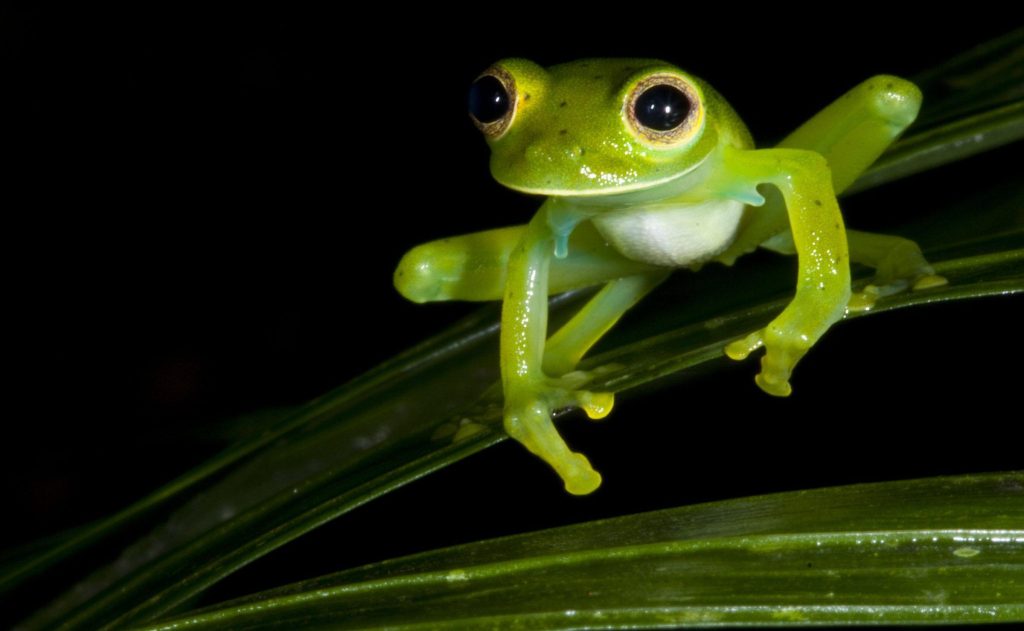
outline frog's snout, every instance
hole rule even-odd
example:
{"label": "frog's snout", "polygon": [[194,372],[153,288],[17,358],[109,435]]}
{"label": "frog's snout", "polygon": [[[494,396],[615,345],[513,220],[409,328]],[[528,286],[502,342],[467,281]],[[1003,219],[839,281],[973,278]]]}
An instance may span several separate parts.
{"label": "frog's snout", "polygon": [[525,150],[525,159],[530,165],[556,164],[566,160],[577,161],[583,157],[585,151],[581,145],[572,138],[567,130],[561,130],[558,137],[554,140],[546,138],[539,138],[527,146]]}

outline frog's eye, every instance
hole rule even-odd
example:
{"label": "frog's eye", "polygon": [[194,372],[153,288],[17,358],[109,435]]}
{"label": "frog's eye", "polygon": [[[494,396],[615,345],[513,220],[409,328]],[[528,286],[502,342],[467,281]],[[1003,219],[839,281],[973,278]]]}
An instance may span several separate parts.
{"label": "frog's eye", "polygon": [[501,67],[496,66],[487,70],[474,81],[470,88],[468,98],[468,107],[471,118],[478,128],[488,137],[497,138],[503,134],[513,119],[517,105],[515,81],[509,73]]}
{"label": "frog's eye", "polygon": [[666,84],[660,84],[649,88],[638,96],[634,105],[634,113],[637,120],[643,127],[662,132],[677,128],[686,118],[690,111],[691,107],[689,99],[685,93],[674,86]]}
{"label": "frog's eye", "polygon": [[654,144],[676,146],[694,137],[699,128],[702,117],[702,110],[699,97],[695,88],[683,78],[673,74],[657,74],[648,77],[639,82],[629,94],[625,107],[625,117],[630,127],[644,139]]}

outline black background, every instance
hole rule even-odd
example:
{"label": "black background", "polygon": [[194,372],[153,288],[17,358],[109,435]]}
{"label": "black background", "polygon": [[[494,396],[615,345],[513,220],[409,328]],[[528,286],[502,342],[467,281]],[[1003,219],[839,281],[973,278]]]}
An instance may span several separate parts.
{"label": "black background", "polygon": [[[546,65],[586,56],[649,56],[667,59],[709,80],[730,100],[762,143],[779,137],[845,90],[875,72],[911,75],[1011,27],[999,18],[890,23],[875,20],[800,22],[716,6],[706,11],[638,5],[595,21],[593,15],[511,14],[511,6],[487,13],[388,9],[223,15],[143,12],[102,15],[3,10],[4,190],[9,374],[1,461],[5,543],[18,543],[105,515],[205,459],[221,446],[203,427],[229,415],[304,401],[363,372],[475,308],[464,304],[413,305],[394,293],[390,275],[403,252],[420,241],[526,221],[538,201],[502,189],[488,177],[486,146],[464,112],[466,87],[482,69],[503,56],[522,55]],[[643,396],[624,396],[607,423],[566,422],[566,435],[605,475],[605,486],[589,498],[571,498],[547,469],[517,445],[505,443],[386,497],[254,564],[216,589],[215,599],[421,549],[603,516],[761,492],[937,474],[1019,468],[1019,344],[1007,337],[1020,324],[1021,300],[1008,298],[925,308],[858,320],[831,330],[796,370],[790,399],[772,399],[753,387],[754,362],[734,365]],[[851,226],[881,230],[922,212],[1010,164],[1014,147],[974,160],[964,178],[938,172],[844,202]],[[767,255],[757,254],[735,270],[752,269]]]}

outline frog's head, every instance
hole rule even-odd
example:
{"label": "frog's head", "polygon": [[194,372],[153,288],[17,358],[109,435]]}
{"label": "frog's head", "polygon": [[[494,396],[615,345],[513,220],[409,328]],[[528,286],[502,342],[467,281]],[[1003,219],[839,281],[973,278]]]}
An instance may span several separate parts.
{"label": "frog's head", "polygon": [[589,59],[543,68],[528,60],[511,58],[497,62],[478,77],[469,91],[469,115],[484,134],[492,150],[490,166],[493,176],[503,185],[527,193],[561,196],[605,195],[649,188],[680,176],[705,159],[717,143],[714,126],[707,123],[704,92],[699,81],[664,61],[637,59]]}

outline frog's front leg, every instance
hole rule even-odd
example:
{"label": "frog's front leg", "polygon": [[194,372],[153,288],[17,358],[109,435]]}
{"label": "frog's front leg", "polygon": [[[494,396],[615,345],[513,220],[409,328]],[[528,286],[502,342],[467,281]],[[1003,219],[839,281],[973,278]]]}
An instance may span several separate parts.
{"label": "frog's front leg", "polygon": [[795,298],[767,327],[727,346],[726,352],[732,359],[742,359],[763,345],[766,349],[757,383],[764,391],[777,396],[787,396],[791,391],[789,379],[793,367],[830,326],[844,315],[850,296],[850,266],[846,234],[825,158],[817,152],[795,149],[729,150],[724,154],[723,186],[730,189],[753,188],[761,184],[774,184],[784,199],[798,260],[798,278]]}
{"label": "frog's front leg", "polygon": [[591,466],[586,457],[570,450],[554,426],[550,413],[559,408],[580,406],[593,418],[604,416],[611,408],[613,395],[577,390],[578,382],[548,377],[543,370],[548,308],[548,274],[555,247],[555,235],[549,223],[550,204],[546,203],[533,218],[509,258],[507,272],[507,284],[503,303],[500,342],[502,380],[505,394],[504,425],[508,434],[550,464],[562,478],[568,491],[574,494],[588,494],[600,485],[601,477]]}
{"label": "frog's front leg", "polygon": [[[508,262],[513,252],[522,241],[527,229],[526,224],[446,238],[418,245],[405,254],[395,271],[394,282],[399,292],[408,299],[419,303],[449,300],[489,301],[502,299],[507,285]],[[584,222],[572,231],[565,256],[551,261],[548,283],[549,293],[554,294],[638,275],[649,275],[661,272],[656,266],[628,259],[611,246],[590,222]]]}

